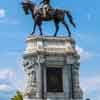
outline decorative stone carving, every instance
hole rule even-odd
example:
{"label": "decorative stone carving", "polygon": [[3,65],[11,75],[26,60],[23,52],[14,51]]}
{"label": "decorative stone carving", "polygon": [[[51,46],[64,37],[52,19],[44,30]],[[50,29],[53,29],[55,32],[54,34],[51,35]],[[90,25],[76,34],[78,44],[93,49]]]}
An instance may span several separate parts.
{"label": "decorative stone carving", "polygon": [[25,95],[32,95],[32,90],[33,92],[34,90],[33,94],[35,92],[34,89],[35,87],[36,89],[36,74],[35,63],[36,63],[33,57],[30,58],[32,59],[26,58],[23,59],[23,63],[24,69],[26,73],[28,78],[27,79],[27,85],[26,89],[25,93],[26,91]]}

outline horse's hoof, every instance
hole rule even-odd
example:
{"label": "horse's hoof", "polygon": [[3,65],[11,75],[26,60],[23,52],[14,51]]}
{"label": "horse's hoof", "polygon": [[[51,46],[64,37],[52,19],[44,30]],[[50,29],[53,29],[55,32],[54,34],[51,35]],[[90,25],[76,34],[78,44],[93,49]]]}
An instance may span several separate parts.
{"label": "horse's hoof", "polygon": [[32,33],[29,35],[33,35],[33,31]]}
{"label": "horse's hoof", "polygon": [[33,34],[30,34],[30,36],[33,36]]}
{"label": "horse's hoof", "polygon": [[71,35],[71,34],[67,36],[70,37],[71,37]]}
{"label": "horse's hoof", "polygon": [[43,34],[40,34],[41,37]]}
{"label": "horse's hoof", "polygon": [[56,37],[56,35],[53,36]]}

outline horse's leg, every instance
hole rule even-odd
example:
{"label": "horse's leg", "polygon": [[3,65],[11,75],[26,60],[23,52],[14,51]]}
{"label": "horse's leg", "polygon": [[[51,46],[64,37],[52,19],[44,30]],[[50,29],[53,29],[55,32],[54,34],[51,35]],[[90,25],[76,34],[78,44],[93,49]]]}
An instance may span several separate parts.
{"label": "horse's leg", "polygon": [[35,33],[36,26],[36,22],[34,22],[34,25],[32,35]]}
{"label": "horse's leg", "polygon": [[40,24],[38,25],[40,32],[41,37],[43,35],[42,30],[42,29],[41,25],[43,24]]}
{"label": "horse's leg", "polygon": [[57,34],[59,29],[59,22],[58,21],[54,21],[56,29],[55,34],[54,32],[54,36],[55,38]]}
{"label": "horse's leg", "polygon": [[62,23],[66,28],[68,32],[68,36],[71,37],[71,32],[66,22],[65,21],[64,19],[62,22]]}

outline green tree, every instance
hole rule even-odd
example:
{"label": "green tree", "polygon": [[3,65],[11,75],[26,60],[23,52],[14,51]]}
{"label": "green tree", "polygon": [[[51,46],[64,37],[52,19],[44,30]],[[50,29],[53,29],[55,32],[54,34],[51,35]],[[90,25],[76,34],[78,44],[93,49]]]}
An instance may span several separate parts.
{"label": "green tree", "polygon": [[12,100],[23,100],[23,97],[20,91],[17,91],[15,96],[10,99]]}

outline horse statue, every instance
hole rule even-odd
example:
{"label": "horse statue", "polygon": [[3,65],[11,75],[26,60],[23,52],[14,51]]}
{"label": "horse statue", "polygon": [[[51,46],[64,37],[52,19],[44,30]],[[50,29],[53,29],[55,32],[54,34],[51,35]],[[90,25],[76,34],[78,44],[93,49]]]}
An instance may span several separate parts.
{"label": "horse statue", "polygon": [[73,18],[69,11],[65,10],[57,9],[50,8],[46,13],[46,16],[43,15],[43,11],[41,7],[40,9],[36,4],[31,1],[27,0],[27,2],[22,2],[22,7],[26,15],[28,15],[30,12],[34,21],[33,33],[32,31],[31,35],[33,35],[35,32],[36,26],[38,26],[40,33],[40,35],[43,35],[42,31],[42,27],[40,26],[42,26],[42,22],[45,21],[54,21],[54,22],[56,29],[54,35],[55,37],[57,35],[59,28],[59,23],[61,22],[65,27],[68,32],[68,36],[71,37],[71,32],[65,20],[65,16],[66,14],[68,18],[70,23],[71,23],[73,27],[76,27],[76,25],[73,20]]}

